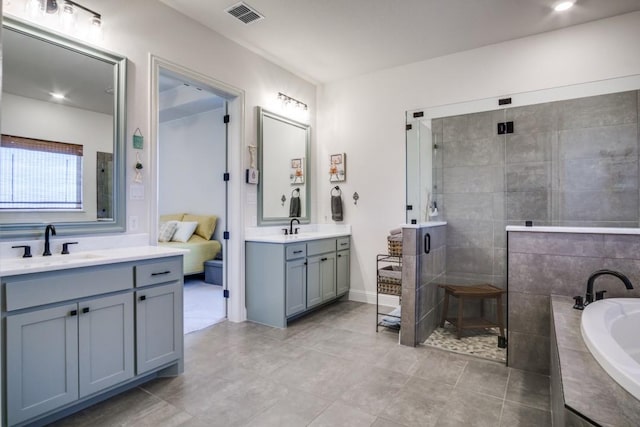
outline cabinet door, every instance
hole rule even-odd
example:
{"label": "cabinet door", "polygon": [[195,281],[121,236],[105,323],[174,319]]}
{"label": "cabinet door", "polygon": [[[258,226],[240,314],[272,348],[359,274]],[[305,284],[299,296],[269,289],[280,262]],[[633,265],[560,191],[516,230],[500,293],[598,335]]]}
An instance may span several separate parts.
{"label": "cabinet door", "polygon": [[348,291],[350,287],[350,250],[344,250],[337,252],[336,270],[337,268],[336,281],[337,295],[342,295]]}
{"label": "cabinet door", "polygon": [[182,281],[171,284],[136,291],[136,327],[137,335],[136,340],[137,360],[136,371],[138,375],[179,359],[182,355],[183,344],[182,291]]}
{"label": "cabinet door", "polygon": [[306,265],[307,263],[305,259],[300,259],[298,260],[286,262],[286,293],[285,298],[286,316],[289,317],[305,310],[306,308]]}
{"label": "cabinet door", "polygon": [[329,253],[321,256],[320,259],[320,275],[322,294],[322,301],[327,301],[336,298],[336,253]]}
{"label": "cabinet door", "polygon": [[7,395],[7,423],[11,425],[21,422],[74,401],[78,399],[78,326],[77,303],[52,308],[33,311],[6,317],[6,361]]}
{"label": "cabinet door", "polygon": [[134,348],[133,297],[131,293],[118,295],[85,301],[79,304],[79,389],[80,397],[84,397],[133,377],[134,373]]}
{"label": "cabinet door", "polygon": [[307,257],[307,296],[306,294],[307,309],[320,304],[322,301],[321,265],[321,260],[322,256]]}

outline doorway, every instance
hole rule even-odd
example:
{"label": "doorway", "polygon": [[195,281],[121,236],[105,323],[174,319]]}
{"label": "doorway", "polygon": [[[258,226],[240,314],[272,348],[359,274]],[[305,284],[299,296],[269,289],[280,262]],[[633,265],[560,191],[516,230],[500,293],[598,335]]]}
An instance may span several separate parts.
{"label": "doorway", "polygon": [[[152,56],[152,101],[151,136],[156,142],[153,156],[156,176],[155,197],[157,201],[152,217],[155,222],[154,230],[167,221],[178,221],[181,228],[188,223],[196,223],[193,236],[176,243],[190,252],[185,257],[184,273],[185,333],[201,329],[229,317],[233,320],[241,320],[242,313],[238,313],[236,301],[244,305],[243,292],[230,291],[230,276],[235,288],[243,288],[241,279],[229,271],[229,266],[238,264],[237,250],[233,252],[235,240],[227,239],[235,217],[242,217],[235,197],[230,197],[228,177],[237,147],[230,150],[230,142],[240,144],[241,113],[242,97],[240,92],[210,78]],[[236,120],[230,127],[229,114]],[[212,216],[216,227],[210,228]]]}

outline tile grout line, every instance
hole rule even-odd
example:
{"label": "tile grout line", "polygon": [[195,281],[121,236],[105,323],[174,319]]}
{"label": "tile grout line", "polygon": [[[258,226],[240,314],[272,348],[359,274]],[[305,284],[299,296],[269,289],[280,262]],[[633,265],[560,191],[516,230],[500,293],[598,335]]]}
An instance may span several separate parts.
{"label": "tile grout line", "polygon": [[509,367],[508,370],[507,382],[506,382],[504,394],[503,393],[502,405],[499,420],[499,424],[497,425],[501,425],[504,412],[505,404],[511,375],[512,371]]}

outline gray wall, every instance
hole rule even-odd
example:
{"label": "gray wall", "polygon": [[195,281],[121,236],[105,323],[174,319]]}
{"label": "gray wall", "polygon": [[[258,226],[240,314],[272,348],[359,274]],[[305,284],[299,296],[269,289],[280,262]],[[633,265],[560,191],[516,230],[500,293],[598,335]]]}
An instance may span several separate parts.
{"label": "gray wall", "polygon": [[606,297],[640,297],[640,235],[593,234],[524,232],[509,232],[508,275],[509,286],[508,291],[508,363],[511,367],[545,374],[549,374],[550,346],[550,294],[568,296],[585,295],[587,279],[592,272],[604,268],[619,271],[628,276],[636,288],[628,292],[619,280],[610,276],[600,276],[595,283],[596,290],[607,290]]}
{"label": "gray wall", "polygon": [[[639,215],[638,160],[638,90],[620,93],[436,119],[432,121],[433,141],[438,146],[434,153],[434,191],[442,219],[447,220],[447,236],[446,283],[458,284],[489,283],[506,290],[507,237],[505,229],[506,225],[524,225],[525,220],[532,220],[535,225],[556,225],[622,227],[637,227]],[[497,135],[497,122],[514,121],[514,134]],[[487,313],[495,316],[495,301],[490,299],[484,302]],[[468,315],[478,316],[479,307],[464,307]],[[457,309],[454,301],[452,311]]]}
{"label": "gray wall", "polygon": [[[447,240],[446,283],[488,283],[506,289],[506,225],[523,225],[527,219],[538,225],[603,226],[608,227],[638,227],[639,214],[638,131],[638,90],[620,93],[436,119],[432,121],[433,141],[438,147],[434,154],[434,191],[442,219],[448,221]],[[515,132],[508,135],[497,136],[497,122],[513,121]],[[484,302],[488,312],[496,311],[491,299]],[[477,315],[478,307],[469,307],[469,315]]]}
{"label": "gray wall", "polygon": [[[401,323],[400,343],[404,345],[413,346],[424,342],[437,326],[444,294],[437,285],[444,274],[446,259],[446,226],[412,228],[403,228],[402,280]],[[430,252],[425,254],[425,237],[428,233],[430,237]]]}

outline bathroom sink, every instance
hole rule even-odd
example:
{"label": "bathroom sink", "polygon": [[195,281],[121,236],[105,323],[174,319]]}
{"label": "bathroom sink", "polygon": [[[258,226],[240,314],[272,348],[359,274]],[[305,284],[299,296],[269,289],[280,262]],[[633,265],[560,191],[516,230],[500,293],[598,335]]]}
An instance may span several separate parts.
{"label": "bathroom sink", "polygon": [[64,255],[58,254],[50,256],[43,256],[35,255],[30,258],[2,259],[2,267],[11,269],[47,267],[49,266],[64,265],[72,263],[77,263],[81,264],[84,261],[91,261],[103,258],[100,254],[88,252]]}

